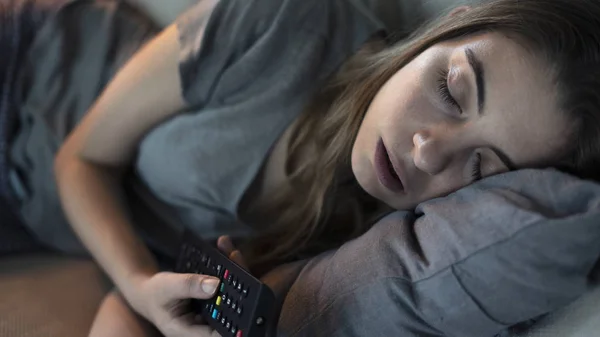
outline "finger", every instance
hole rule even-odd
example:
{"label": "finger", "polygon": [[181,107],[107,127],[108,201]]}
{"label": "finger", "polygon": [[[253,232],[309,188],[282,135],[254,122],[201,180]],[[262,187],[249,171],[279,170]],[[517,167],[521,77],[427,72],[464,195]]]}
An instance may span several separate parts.
{"label": "finger", "polygon": [[240,251],[236,249],[231,240],[229,236],[221,236],[218,240],[217,244],[219,249],[230,259],[239,265],[243,268],[248,269],[247,264]]}
{"label": "finger", "polygon": [[235,249],[233,244],[229,236],[225,235],[220,237],[219,238],[217,242],[218,247],[225,255],[229,256]]}
{"label": "finger", "polygon": [[163,298],[162,299],[162,303],[169,303],[176,300],[195,299],[211,299],[218,288],[220,280],[206,275],[195,274],[166,273],[163,277],[161,286]]}
{"label": "finger", "polygon": [[201,314],[196,314],[194,317],[194,324],[199,325],[207,325],[207,322]]}
{"label": "finger", "polygon": [[229,258],[243,268],[247,270],[248,270],[248,266],[243,256],[239,250],[235,250],[230,254]]}

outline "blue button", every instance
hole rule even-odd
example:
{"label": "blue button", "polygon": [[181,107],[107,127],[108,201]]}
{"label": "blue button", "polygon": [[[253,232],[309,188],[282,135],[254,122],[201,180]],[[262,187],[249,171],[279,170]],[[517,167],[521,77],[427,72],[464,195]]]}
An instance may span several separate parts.
{"label": "blue button", "polygon": [[212,318],[215,319],[217,319],[218,314],[218,310],[216,309],[214,309],[212,314]]}

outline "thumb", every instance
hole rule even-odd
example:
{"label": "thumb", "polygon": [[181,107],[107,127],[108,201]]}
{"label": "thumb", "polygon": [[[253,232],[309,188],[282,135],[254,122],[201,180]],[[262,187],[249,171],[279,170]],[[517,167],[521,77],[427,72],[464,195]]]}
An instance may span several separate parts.
{"label": "thumb", "polygon": [[197,274],[183,274],[171,273],[166,280],[163,288],[166,297],[166,301],[190,299],[210,299],[214,294],[221,280],[210,276]]}

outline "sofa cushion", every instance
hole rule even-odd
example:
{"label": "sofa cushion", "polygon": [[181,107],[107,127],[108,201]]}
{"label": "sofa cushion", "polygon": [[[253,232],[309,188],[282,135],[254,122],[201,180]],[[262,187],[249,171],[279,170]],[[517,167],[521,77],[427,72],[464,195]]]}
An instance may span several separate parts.
{"label": "sofa cushion", "polygon": [[600,331],[600,286],[568,306],[545,316],[528,329],[519,333],[508,335],[511,337],[587,337],[597,336]]}
{"label": "sofa cushion", "polygon": [[92,261],[58,256],[49,256],[37,256],[3,257],[0,261],[0,337],[86,337],[101,300],[110,288],[110,283],[106,279],[101,271]]}

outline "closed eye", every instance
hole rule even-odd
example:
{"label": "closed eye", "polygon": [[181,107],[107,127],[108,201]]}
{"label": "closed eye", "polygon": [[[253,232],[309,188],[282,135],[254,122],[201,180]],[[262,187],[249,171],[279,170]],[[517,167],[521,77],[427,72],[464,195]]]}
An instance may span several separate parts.
{"label": "closed eye", "polygon": [[458,110],[459,114],[462,114],[462,110],[459,104],[454,98],[451,93],[449,89],[448,82],[449,70],[445,69],[440,71],[438,83],[438,92],[444,102],[452,109]]}
{"label": "closed eye", "polygon": [[482,157],[481,153],[477,153],[475,154],[475,158],[473,161],[471,173],[471,176],[474,182],[482,179]]}

